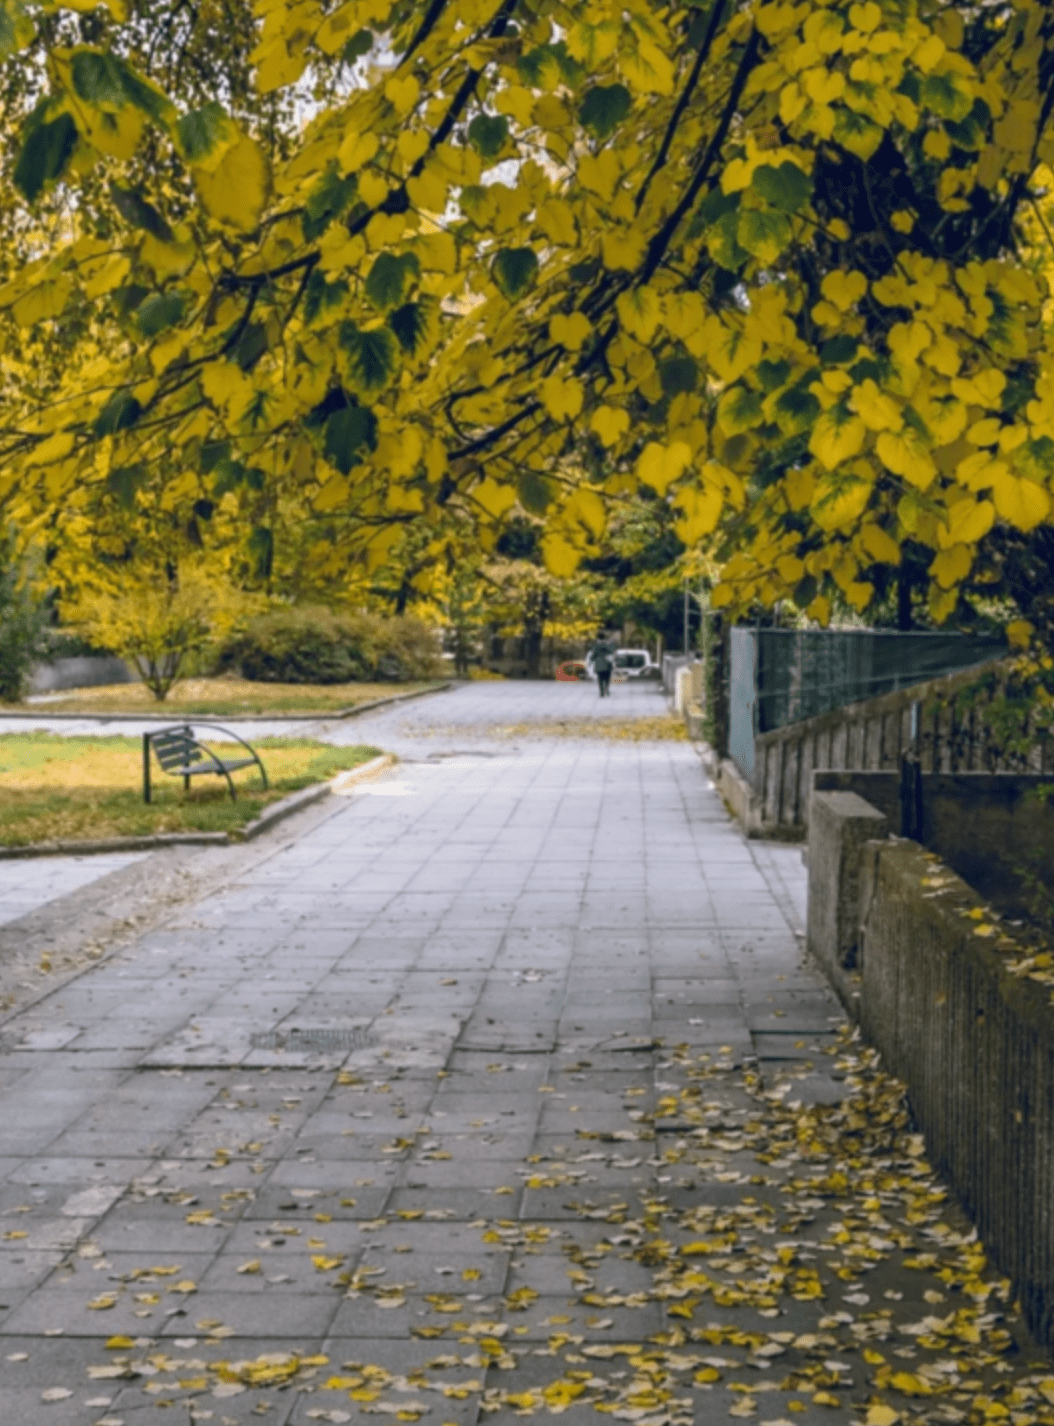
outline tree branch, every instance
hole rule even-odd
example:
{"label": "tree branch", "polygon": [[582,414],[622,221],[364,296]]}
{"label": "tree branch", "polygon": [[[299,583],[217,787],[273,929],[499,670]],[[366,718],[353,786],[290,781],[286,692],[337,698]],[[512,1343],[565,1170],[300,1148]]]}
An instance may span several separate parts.
{"label": "tree branch", "polygon": [[532,401],[518,413],[480,437],[464,446],[448,453],[448,459],[453,460],[476,454],[485,449],[530,416],[541,410],[541,402]]}
{"label": "tree branch", "polygon": [[724,7],[724,0],[714,0],[706,32],[684,89],[673,111],[657,155],[642,184],[635,201],[635,211],[639,213],[651,183],[659,171],[665,166],[676,130],[698,84],[702,68],[708,56]]}
{"label": "tree branch", "polygon": [[724,142],[739,100],[757,56],[760,38],[758,30],[754,28],[748,40],[717,127],[708,145],[702,161],[680,201],[650,242],[644,264],[634,285],[644,285],[657,269],[679,225],[694,203]]}
{"label": "tree branch", "polygon": [[401,68],[424,42],[436,25],[447,5],[447,0],[433,0],[430,5],[408,47],[401,59],[397,68]]}

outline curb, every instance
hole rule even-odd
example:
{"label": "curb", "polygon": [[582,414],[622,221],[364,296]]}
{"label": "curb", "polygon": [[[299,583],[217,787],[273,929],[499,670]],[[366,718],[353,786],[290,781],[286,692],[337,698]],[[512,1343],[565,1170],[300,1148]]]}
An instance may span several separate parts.
{"label": "curb", "polygon": [[230,833],[216,832],[161,834],[139,837],[110,838],[98,841],[60,841],[30,844],[20,847],[0,847],[0,861],[63,855],[80,856],[131,851],[151,851],[168,847],[193,845],[212,846],[238,845],[255,839],[288,817],[334,793],[340,795],[360,781],[384,771],[397,761],[393,754],[382,754],[357,767],[349,769],[330,780],[301,789],[273,804],[243,828]]}
{"label": "curb", "polygon": [[0,860],[6,860],[59,855],[88,855],[128,851],[153,850],[171,846],[194,845],[227,845],[230,840],[229,833],[194,833],[158,834],[150,836],[103,839],[99,841],[61,841],[37,843],[13,847],[0,847]]}
{"label": "curb", "polygon": [[334,795],[346,795],[358,784],[396,764],[397,758],[392,754],[382,754],[365,763],[337,775],[327,786]]}
{"label": "curb", "polygon": [[[228,723],[319,723],[352,718],[375,709],[450,690],[456,685],[451,681],[433,687],[376,699],[342,709],[313,711],[299,714],[247,714],[219,715],[186,713],[182,715],[182,721],[193,723],[195,718],[212,720],[215,716],[226,716]],[[180,720],[181,715],[146,712],[140,714],[104,713],[23,712],[0,709],[0,719],[27,719],[81,721],[88,720],[102,723],[141,722],[171,723]]]}

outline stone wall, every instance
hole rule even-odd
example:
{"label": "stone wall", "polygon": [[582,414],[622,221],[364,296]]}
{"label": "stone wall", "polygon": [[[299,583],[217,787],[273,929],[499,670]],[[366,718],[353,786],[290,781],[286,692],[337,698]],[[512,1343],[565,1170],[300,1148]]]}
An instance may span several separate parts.
{"label": "stone wall", "polygon": [[[892,1074],[903,1079],[930,1158],[961,1198],[998,1267],[1013,1279],[1033,1332],[1049,1347],[1054,1347],[1054,1009],[1049,982],[1030,980],[1029,941],[993,911],[996,851],[1035,838],[1050,851],[1054,842],[1049,811],[1026,795],[1039,779],[1007,775],[929,775],[924,778],[924,830],[944,857],[914,841],[883,835],[899,813],[899,779],[895,773],[815,773],[809,840],[808,947]],[[984,895],[956,874],[953,858],[983,870],[991,885]]]}
{"label": "stone wall", "polygon": [[1048,1347],[1054,1346],[1054,1013],[1050,988],[1008,970],[1024,956],[1024,946],[985,913],[983,900],[951,870],[936,863],[915,842],[868,843],[861,856],[859,897],[862,935],[862,978],[859,1015],[865,1035],[881,1051],[886,1068],[906,1082],[912,1110],[925,1136],[929,1158],[955,1188],[997,1266],[1013,1280],[1032,1331]]}

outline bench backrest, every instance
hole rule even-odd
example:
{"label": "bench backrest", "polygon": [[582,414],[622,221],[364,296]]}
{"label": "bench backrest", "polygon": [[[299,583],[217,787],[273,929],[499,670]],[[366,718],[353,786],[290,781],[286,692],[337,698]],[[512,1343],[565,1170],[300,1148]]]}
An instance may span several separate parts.
{"label": "bench backrest", "polygon": [[154,749],[161,767],[166,771],[172,768],[188,766],[207,760],[212,761],[211,755],[195,741],[191,728],[187,727],[168,729],[150,734],[150,743]]}

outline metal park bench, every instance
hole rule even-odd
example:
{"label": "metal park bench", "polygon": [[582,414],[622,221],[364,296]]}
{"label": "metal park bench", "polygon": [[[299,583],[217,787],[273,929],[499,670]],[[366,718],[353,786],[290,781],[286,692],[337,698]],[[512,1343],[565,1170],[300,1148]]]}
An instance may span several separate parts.
{"label": "metal park bench", "polygon": [[226,777],[232,800],[237,800],[231,772],[254,764],[259,769],[265,791],[268,786],[267,776],[261,760],[249,744],[235,734],[216,725],[197,725],[215,728],[243,747],[250,756],[232,758],[220,757],[203,744],[195,735],[193,726],[186,724],[143,733],[143,780],[144,802],[151,803],[151,769],[150,754],[152,748],[163,771],[170,775],[183,777],[185,790],[189,790],[191,777],[207,774]]}

